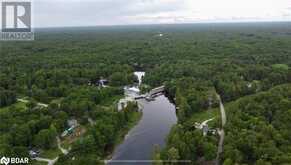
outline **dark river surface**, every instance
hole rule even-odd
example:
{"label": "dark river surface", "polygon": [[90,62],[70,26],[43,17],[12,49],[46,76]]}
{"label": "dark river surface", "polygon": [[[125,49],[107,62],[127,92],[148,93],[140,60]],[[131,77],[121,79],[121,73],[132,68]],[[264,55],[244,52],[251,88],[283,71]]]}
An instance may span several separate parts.
{"label": "dark river surface", "polygon": [[154,101],[148,102],[145,100],[139,100],[139,102],[143,107],[143,115],[141,119],[137,125],[133,128],[130,131],[126,136],[122,144],[118,145],[113,154],[112,160],[107,164],[152,164],[149,162],[152,158],[155,145],[159,145],[160,149],[165,146],[166,138],[169,133],[171,128],[177,121],[175,107],[164,95],[160,95],[162,96],[156,97]]}

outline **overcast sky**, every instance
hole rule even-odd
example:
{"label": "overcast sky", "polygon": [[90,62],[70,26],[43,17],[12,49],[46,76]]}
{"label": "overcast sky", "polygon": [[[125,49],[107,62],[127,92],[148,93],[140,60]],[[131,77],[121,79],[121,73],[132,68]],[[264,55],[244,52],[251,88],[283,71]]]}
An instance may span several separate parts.
{"label": "overcast sky", "polygon": [[291,21],[291,0],[33,0],[33,21],[34,27],[76,26],[114,25],[141,24],[177,23],[221,22],[231,22],[254,21]]}

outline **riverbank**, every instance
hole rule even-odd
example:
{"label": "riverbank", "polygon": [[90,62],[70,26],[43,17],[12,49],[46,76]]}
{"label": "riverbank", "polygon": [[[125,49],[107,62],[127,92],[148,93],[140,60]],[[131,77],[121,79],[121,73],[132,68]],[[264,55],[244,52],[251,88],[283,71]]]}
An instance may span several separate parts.
{"label": "riverbank", "polygon": [[142,111],[139,109],[133,116],[127,127],[122,130],[118,133],[117,138],[114,145],[113,149],[107,157],[106,155],[106,160],[111,160],[114,152],[117,147],[125,140],[129,133],[131,129],[135,127],[140,121],[140,120],[142,117]]}

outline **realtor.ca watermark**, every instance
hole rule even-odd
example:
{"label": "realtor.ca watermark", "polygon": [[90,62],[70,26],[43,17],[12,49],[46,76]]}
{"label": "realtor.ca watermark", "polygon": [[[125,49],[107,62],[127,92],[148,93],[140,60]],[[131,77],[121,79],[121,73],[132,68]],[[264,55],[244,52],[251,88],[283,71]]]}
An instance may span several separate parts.
{"label": "realtor.ca watermark", "polygon": [[31,12],[32,10],[30,1],[6,1],[0,0],[1,4],[1,16],[2,22],[1,20],[2,26],[1,24],[0,40],[10,41],[11,40],[21,41],[26,40],[31,41],[29,40],[34,40],[34,34],[32,31],[31,23],[32,21]]}
{"label": "realtor.ca watermark", "polygon": [[3,156],[0,160],[0,164],[2,165],[2,164],[6,165],[11,164],[28,164],[29,162],[29,158],[27,157],[5,157]]}

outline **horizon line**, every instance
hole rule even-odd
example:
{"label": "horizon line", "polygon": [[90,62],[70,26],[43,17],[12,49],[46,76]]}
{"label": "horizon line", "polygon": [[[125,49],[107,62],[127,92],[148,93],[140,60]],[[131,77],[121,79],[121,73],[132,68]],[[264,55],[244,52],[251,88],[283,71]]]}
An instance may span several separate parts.
{"label": "horizon line", "polygon": [[270,21],[264,20],[266,21],[218,21],[200,22],[194,22],[176,23],[154,23],[136,24],[119,24],[105,25],[107,24],[101,25],[82,25],[70,26],[72,25],[64,26],[48,26],[34,27],[31,29],[39,29],[58,28],[78,28],[97,27],[117,27],[136,26],[148,26],[167,25],[182,25],[201,24],[238,24],[257,23],[291,23],[291,19],[290,21],[286,20],[276,20]]}

